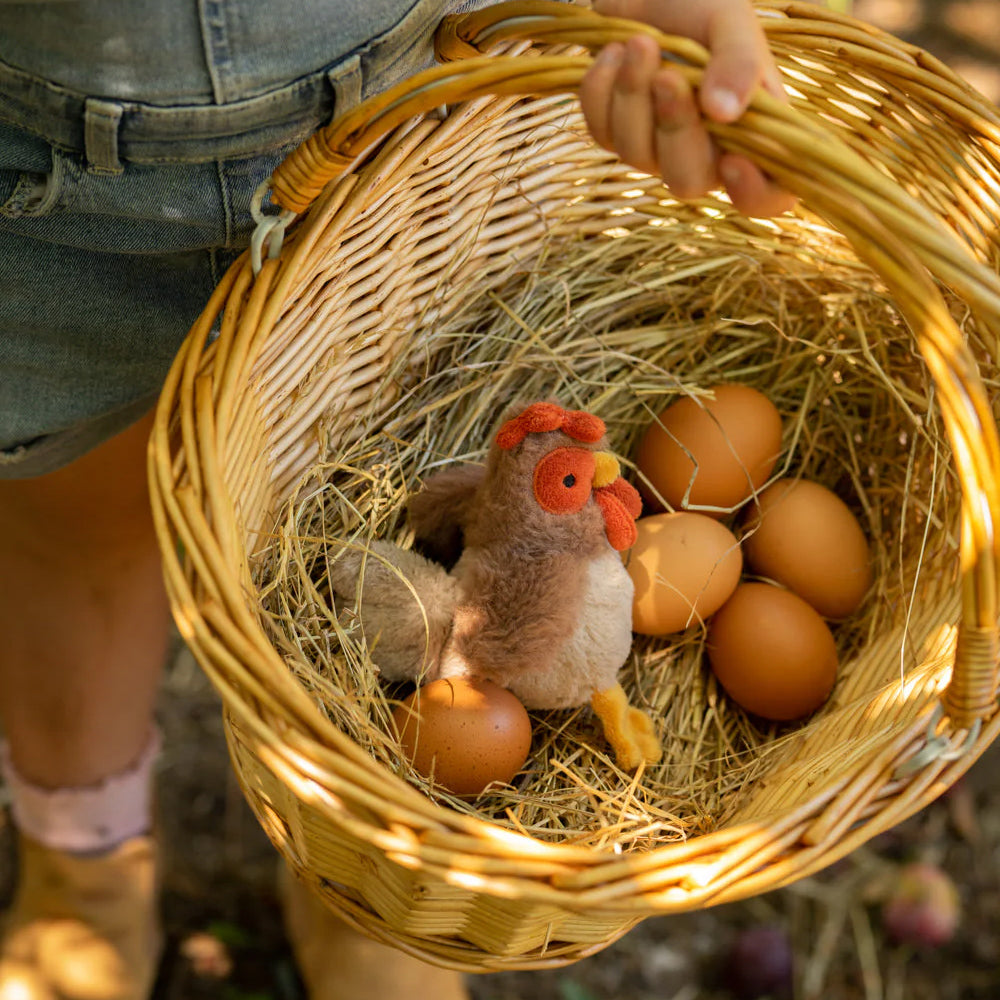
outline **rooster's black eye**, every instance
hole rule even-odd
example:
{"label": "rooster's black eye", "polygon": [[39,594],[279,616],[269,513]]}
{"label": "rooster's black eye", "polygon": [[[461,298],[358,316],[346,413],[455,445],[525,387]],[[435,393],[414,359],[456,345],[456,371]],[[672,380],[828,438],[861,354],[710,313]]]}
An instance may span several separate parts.
{"label": "rooster's black eye", "polygon": [[568,489],[571,489],[575,485],[576,481],[576,477],[571,474],[564,476],[562,481],[564,486]]}

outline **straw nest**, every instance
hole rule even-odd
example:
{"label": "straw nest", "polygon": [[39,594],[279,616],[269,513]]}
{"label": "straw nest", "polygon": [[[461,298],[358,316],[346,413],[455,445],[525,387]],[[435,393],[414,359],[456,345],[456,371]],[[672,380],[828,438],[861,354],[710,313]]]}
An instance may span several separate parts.
{"label": "straw nest", "polygon": [[[339,727],[386,767],[452,807],[543,840],[633,851],[699,835],[723,825],[743,790],[767,771],[769,758],[841,704],[901,681],[910,661],[907,650],[876,661],[863,653],[878,637],[908,629],[916,608],[953,588],[958,561],[958,495],[929,377],[906,329],[872,272],[858,263],[841,237],[805,212],[777,223],[748,221],[721,200],[678,205],[663,190],[655,213],[621,213],[602,234],[554,238],[532,260],[512,260],[505,274],[472,293],[449,319],[427,324],[410,355],[400,358],[369,418],[302,478],[255,562],[261,614],[289,669]],[[528,763],[510,787],[488,789],[475,803],[456,800],[412,771],[398,753],[390,721],[392,706],[408,689],[382,685],[357,627],[342,618],[326,583],[327,566],[344,544],[363,545],[376,536],[408,544],[405,503],[426,475],[453,462],[482,460],[500,412],[512,401],[551,396],[601,415],[630,478],[638,479],[629,457],[653,416],[678,395],[703,393],[721,382],[742,382],[762,389],[785,418],[784,454],[774,476],[800,474],[829,486],[853,508],[872,543],[876,582],[861,611],[834,627],[842,665],[834,696],[813,720],[781,727],[750,717],[727,699],[705,666],[703,627],[664,640],[637,637],[620,677],[632,700],[658,719],[664,750],[662,763],[633,775],[619,771],[588,709],[532,713],[535,740]],[[651,182],[635,179],[648,195]]]}

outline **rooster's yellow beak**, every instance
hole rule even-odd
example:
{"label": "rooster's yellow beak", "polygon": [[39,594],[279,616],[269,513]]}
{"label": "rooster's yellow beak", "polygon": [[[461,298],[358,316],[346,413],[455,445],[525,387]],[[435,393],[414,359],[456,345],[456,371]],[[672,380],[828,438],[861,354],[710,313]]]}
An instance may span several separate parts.
{"label": "rooster's yellow beak", "polygon": [[607,452],[594,452],[595,470],[593,484],[594,488],[600,488],[610,485],[620,476],[620,466],[615,456]]}

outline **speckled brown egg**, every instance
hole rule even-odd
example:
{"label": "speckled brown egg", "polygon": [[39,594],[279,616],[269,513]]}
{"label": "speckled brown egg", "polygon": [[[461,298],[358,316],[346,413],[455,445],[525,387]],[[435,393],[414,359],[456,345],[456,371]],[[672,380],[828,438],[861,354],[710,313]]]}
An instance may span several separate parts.
{"label": "speckled brown egg", "polygon": [[711,620],[706,641],[707,652],[712,671],[730,698],[750,713],[775,721],[789,721],[801,718],[815,711],[827,700],[835,683],[838,666],[838,656],[833,635],[823,618],[805,601],[790,591],[769,583],[745,581]]}
{"label": "speckled brown egg", "polygon": [[[636,467],[672,509],[691,509],[721,519],[737,508],[768,480],[779,458],[782,445],[782,420],[777,408],[763,393],[747,385],[727,384],[716,387],[712,396],[680,398],[665,409],[646,431],[636,452]],[[657,504],[649,488],[645,487],[646,502]]]}
{"label": "speckled brown egg", "polygon": [[846,503],[830,490],[816,482],[802,479],[780,479],[768,486],[743,515],[740,532],[747,564],[757,574],[779,582],[803,598],[827,619],[843,619],[858,609],[872,582],[873,572],[870,549],[862,528]]}
{"label": "speckled brown egg", "polygon": [[736,537],[721,523],[701,514],[690,512],[672,512],[641,518],[636,523],[637,538],[627,556],[627,569],[634,585],[632,627],[635,632],[646,635],[666,635],[703,622],[725,602],[738,584],[743,563],[742,554]]}
{"label": "speckled brown egg", "polygon": [[453,677],[435,680],[418,689],[393,710],[393,717],[403,755],[419,773],[460,797],[475,797],[493,782],[507,783],[517,774],[527,759],[531,742],[531,723],[527,712],[519,700],[507,690],[486,680]]}

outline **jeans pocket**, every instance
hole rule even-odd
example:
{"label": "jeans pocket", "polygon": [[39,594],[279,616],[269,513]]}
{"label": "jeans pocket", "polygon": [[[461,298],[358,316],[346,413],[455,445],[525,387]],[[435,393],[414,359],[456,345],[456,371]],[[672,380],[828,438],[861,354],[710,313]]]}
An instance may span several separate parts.
{"label": "jeans pocket", "polygon": [[0,215],[9,218],[30,218],[48,215],[63,205],[63,195],[67,170],[66,158],[42,139],[10,126],[0,124],[0,211]]}
{"label": "jeans pocket", "polygon": [[11,218],[32,217],[47,213],[50,209],[53,199],[52,175],[25,172],[18,175],[11,172],[5,172],[0,179],[0,213]]}

